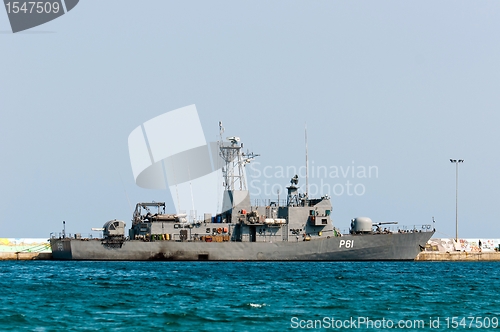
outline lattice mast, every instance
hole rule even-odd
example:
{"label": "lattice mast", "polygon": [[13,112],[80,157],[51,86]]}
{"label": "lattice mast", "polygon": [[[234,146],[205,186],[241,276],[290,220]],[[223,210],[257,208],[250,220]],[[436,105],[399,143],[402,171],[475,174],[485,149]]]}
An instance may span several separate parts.
{"label": "lattice mast", "polygon": [[239,190],[242,191],[247,190],[244,168],[246,164],[250,163],[257,155],[253,153],[243,153],[243,143],[240,143],[240,138],[235,136],[227,137],[228,142],[224,142],[223,137],[224,129],[221,122],[219,122],[220,140],[218,143],[219,147],[219,155],[224,161],[225,165],[222,169],[224,180],[224,190],[229,191]]}

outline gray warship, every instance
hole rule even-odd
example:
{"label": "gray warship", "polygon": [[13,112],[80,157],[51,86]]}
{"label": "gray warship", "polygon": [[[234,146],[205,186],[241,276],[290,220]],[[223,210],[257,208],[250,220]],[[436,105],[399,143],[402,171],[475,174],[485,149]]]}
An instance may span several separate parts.
{"label": "gray warship", "polygon": [[436,230],[431,224],[398,228],[392,225],[386,229],[385,224],[397,224],[393,222],[374,222],[368,217],[353,218],[348,232],[343,233],[333,225],[331,216],[332,208],[330,197],[310,198],[306,192],[299,193],[299,179],[297,175],[292,178],[288,187],[286,200],[280,205],[280,200],[251,203],[249,192],[246,187],[244,168],[256,155],[243,152],[243,147],[238,137],[230,137],[225,140],[221,139],[218,143],[219,154],[225,164],[222,170],[224,178],[224,188],[221,213],[215,215],[205,214],[201,220],[188,219],[186,214],[167,213],[165,202],[138,203],[133,214],[132,223],[127,236],[125,221],[111,219],[102,226],[102,237],[96,238],[82,237],[79,233],[69,237],[63,232],[60,236],[53,235],[50,239],[53,259],[60,260],[173,261],[395,261],[414,260]]}

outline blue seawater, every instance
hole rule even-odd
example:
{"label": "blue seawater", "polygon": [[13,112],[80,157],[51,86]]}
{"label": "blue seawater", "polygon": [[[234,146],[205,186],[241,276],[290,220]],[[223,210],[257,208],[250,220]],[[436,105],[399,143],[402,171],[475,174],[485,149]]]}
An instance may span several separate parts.
{"label": "blue seawater", "polygon": [[391,330],[420,331],[490,330],[500,325],[500,288],[499,263],[375,262],[323,263],[287,262],[80,262],[36,261],[2,261],[0,265],[0,331],[7,331],[229,331],[336,330],[379,331]]}

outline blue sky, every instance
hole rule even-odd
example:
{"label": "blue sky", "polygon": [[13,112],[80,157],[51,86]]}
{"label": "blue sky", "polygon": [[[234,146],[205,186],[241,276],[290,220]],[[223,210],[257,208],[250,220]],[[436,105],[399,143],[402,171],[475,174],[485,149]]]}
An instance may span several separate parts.
{"label": "blue sky", "polygon": [[[368,216],[377,221],[395,221],[408,225],[429,223],[434,215],[439,238],[455,236],[455,167],[448,159],[465,159],[459,170],[459,233],[461,237],[500,238],[500,225],[496,220],[500,179],[497,171],[500,113],[500,3],[491,1],[168,1],[83,0],[70,12],[52,22],[12,35],[5,10],[0,12],[0,112],[1,194],[0,237],[48,237],[50,232],[59,232],[65,219],[67,233],[86,233],[114,217],[130,224],[130,205],[140,201],[172,201],[169,191],[142,189],[135,185],[129,160],[127,138],[134,128],[160,114],[195,103],[208,141],[215,141],[221,119],[228,135],[240,136],[246,147],[260,154],[254,168],[301,167],[304,163],[304,125],[307,121],[310,164],[323,167],[376,166],[378,173],[370,178],[346,177],[322,179],[324,184],[344,186],[347,181],[364,186],[364,195],[332,195],[334,224],[347,230],[351,217]],[[285,186],[290,179],[277,176],[268,180]],[[249,170],[249,180],[265,181]],[[321,178],[313,177],[309,183],[321,185]]]}

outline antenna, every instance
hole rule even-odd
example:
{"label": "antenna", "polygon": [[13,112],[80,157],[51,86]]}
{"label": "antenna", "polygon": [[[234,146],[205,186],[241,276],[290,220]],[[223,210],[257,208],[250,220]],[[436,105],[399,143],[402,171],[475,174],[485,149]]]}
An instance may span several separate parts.
{"label": "antenna", "polygon": [[133,212],[132,204],[131,203],[127,192],[123,181],[121,175],[119,171],[118,173],[119,177],[127,199],[131,213]]}
{"label": "antenna", "polygon": [[224,131],[225,131],[221,121],[219,121],[219,130],[220,138],[220,142],[223,142],[223,136],[222,138]]}
{"label": "antenna", "polygon": [[[180,203],[179,193],[177,184],[175,184],[177,203],[177,207],[176,212],[179,213],[181,208]],[[164,161],[162,161],[162,166],[164,171],[165,179],[165,183],[167,189],[168,187],[168,185],[166,175],[166,170],[165,166]],[[174,164],[173,159],[171,163],[172,169],[173,177],[176,178]]]}
{"label": "antenna", "polygon": [[305,141],[306,159],[306,189],[305,198],[308,199],[308,191],[309,193],[308,186],[308,154],[307,137],[307,123],[305,123]]}
{"label": "antenna", "polygon": [[191,217],[195,219],[196,217],[195,207],[193,194],[192,185],[190,174],[190,169],[188,165],[188,172],[190,187],[191,196],[192,204],[192,210],[194,214],[194,218],[192,215]]}

